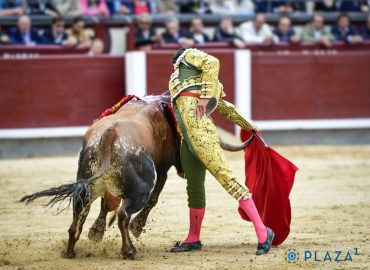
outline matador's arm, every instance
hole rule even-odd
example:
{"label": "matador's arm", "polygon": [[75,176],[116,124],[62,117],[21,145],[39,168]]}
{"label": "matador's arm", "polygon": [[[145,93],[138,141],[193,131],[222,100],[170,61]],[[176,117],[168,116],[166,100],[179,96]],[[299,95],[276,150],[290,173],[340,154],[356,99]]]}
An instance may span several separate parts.
{"label": "matador's arm", "polygon": [[252,130],[255,126],[255,125],[250,119],[249,121],[244,118],[236,108],[233,104],[220,98],[216,110],[218,112],[224,117],[240,127],[244,130],[248,131]]}

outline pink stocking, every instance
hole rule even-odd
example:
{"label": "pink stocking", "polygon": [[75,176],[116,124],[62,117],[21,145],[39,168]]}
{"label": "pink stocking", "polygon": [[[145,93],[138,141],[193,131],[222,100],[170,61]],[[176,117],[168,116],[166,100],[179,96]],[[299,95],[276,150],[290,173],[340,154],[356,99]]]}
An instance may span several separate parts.
{"label": "pink stocking", "polygon": [[189,232],[187,238],[182,242],[184,243],[188,243],[195,242],[199,241],[200,237],[200,233],[202,222],[204,216],[205,210],[205,208],[189,208],[189,213],[190,223]]}
{"label": "pink stocking", "polygon": [[258,241],[258,243],[263,243],[266,241],[267,237],[267,230],[261,219],[261,218],[255,206],[254,202],[252,198],[244,200],[245,199],[240,199],[239,204],[240,208],[244,211],[252,222],[254,226],[257,235]]}

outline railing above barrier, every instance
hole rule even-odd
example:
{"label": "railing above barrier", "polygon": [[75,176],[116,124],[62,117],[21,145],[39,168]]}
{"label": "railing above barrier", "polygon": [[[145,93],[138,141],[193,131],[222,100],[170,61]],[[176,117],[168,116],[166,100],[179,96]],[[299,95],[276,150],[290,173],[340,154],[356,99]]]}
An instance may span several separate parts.
{"label": "railing above barrier", "polygon": [[[308,42],[297,44],[281,43],[273,45],[247,45],[245,49],[249,49],[252,51],[310,51],[321,50],[338,51],[363,50],[370,51],[370,41],[366,41],[356,44],[350,44],[342,42],[333,42],[333,45],[330,47],[326,47],[323,45],[315,43],[308,43]],[[226,49],[235,48],[232,44],[224,42],[209,42],[202,44],[195,44],[194,48],[195,47],[201,49]],[[153,48],[155,50],[171,50],[171,51],[182,48],[180,44],[161,44],[159,45],[154,45]]]}
{"label": "railing above barrier", "polygon": [[5,45],[0,47],[0,57],[5,59],[12,58],[33,58],[37,57],[41,55],[50,55],[73,54],[86,54],[88,51],[88,49],[84,49],[72,47],[67,47],[55,45],[39,45],[35,46],[15,45]]}
{"label": "railing above barrier", "polygon": [[[88,26],[100,23],[109,26],[128,25],[134,22],[137,16],[133,15],[124,15],[116,14],[118,15],[113,15],[107,18],[103,18],[87,16],[82,16]],[[293,13],[288,16],[292,19],[293,24],[303,24],[309,22],[313,15],[309,13]],[[30,15],[33,25],[38,26],[47,26],[51,24],[52,18],[44,15]],[[206,25],[217,25],[223,17],[222,15],[214,14],[204,14],[200,16]],[[354,23],[360,22],[365,24],[368,14],[364,12],[349,12],[348,15]],[[13,26],[17,24],[18,16],[8,16],[6,17],[0,17],[0,25],[5,26]],[[234,23],[238,24],[244,22],[253,18],[254,14],[241,14],[230,16]],[[168,14],[153,14],[152,19],[153,23],[163,25],[168,19]],[[323,13],[325,21],[330,24],[336,22],[337,17],[342,13],[338,12]],[[180,23],[190,23],[191,20],[198,15],[194,14],[176,14],[176,17],[179,19]],[[267,22],[273,24],[277,23],[279,19],[282,15],[275,13],[266,13],[266,18]],[[68,25],[72,24],[74,17],[66,16],[65,20]]]}

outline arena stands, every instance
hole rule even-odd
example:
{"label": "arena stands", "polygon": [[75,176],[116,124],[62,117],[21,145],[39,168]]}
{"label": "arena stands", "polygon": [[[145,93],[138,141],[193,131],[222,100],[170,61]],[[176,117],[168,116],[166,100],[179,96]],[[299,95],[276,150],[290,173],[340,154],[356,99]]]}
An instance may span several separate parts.
{"label": "arena stands", "polygon": [[[236,1],[226,0],[192,1],[180,0],[176,1],[160,0],[145,1],[141,0],[73,0],[69,1],[53,0],[0,0],[0,45],[16,45],[15,54],[19,49],[19,44],[40,46],[40,53],[43,54],[43,45],[58,45],[60,50],[67,53],[72,52],[71,48],[88,48],[93,38],[100,38],[104,43],[105,53],[123,55],[126,50],[144,50],[168,48],[167,44],[176,44],[187,47],[209,44],[210,47],[217,47],[216,42],[221,42],[218,47],[225,48],[225,42],[235,48],[245,48],[253,44],[268,45],[287,43],[303,44],[318,43],[330,48],[334,40],[349,44],[367,43],[370,38],[369,1],[324,1],[314,0],[310,1],[246,0]],[[280,32],[284,25],[289,28],[286,33]],[[78,29],[86,26],[87,30],[79,34]],[[265,15],[254,16],[260,12]]]}

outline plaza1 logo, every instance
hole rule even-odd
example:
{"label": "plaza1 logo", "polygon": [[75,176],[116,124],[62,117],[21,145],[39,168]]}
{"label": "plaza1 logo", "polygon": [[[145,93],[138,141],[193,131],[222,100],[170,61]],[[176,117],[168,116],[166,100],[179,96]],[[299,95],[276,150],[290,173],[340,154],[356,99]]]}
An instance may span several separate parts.
{"label": "plaza1 logo", "polygon": [[[325,251],[311,250],[305,250],[302,252],[302,256],[301,260],[304,262],[314,262],[318,263],[323,262],[337,262],[335,263],[344,262],[348,262],[353,261],[354,257],[360,255],[358,248],[354,248],[347,250],[342,250],[338,249],[330,251],[330,250]],[[296,263],[299,259],[299,252],[294,249],[290,249],[285,252],[285,260],[289,263]]]}
{"label": "plaza1 logo", "polygon": [[290,249],[286,251],[285,256],[285,260],[289,263],[296,263],[298,261],[299,257],[299,253],[294,249]]}

